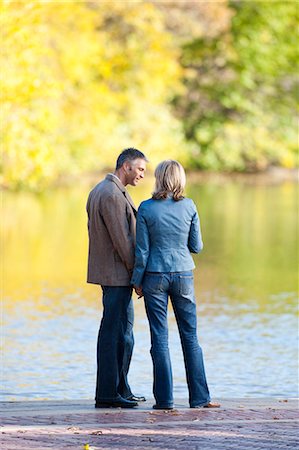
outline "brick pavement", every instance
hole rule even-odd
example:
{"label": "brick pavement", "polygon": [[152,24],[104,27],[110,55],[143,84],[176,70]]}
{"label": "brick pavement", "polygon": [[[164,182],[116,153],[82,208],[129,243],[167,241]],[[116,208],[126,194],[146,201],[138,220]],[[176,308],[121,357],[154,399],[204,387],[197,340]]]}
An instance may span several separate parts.
{"label": "brick pavement", "polygon": [[273,399],[241,399],[227,400],[220,400],[222,405],[221,409],[204,409],[194,410],[188,408],[186,401],[182,400],[176,404],[176,409],[172,411],[152,411],[152,401],[147,401],[134,410],[108,409],[95,410],[91,401],[64,401],[5,402],[1,403],[2,418],[1,423],[1,442],[3,450],[40,450],[53,449],[60,450],[77,449],[83,450],[85,444],[89,444],[89,450],[132,450],[136,449],[193,450],[240,450],[263,449],[276,450],[299,449],[298,435],[298,404],[297,400]]}

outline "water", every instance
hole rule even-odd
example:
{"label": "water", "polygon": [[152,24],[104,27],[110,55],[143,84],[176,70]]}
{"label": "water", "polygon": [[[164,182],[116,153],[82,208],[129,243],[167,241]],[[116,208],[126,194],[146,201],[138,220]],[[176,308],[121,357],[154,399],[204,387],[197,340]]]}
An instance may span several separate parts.
{"label": "water", "polygon": [[[247,183],[246,178],[237,182],[228,180],[189,183],[188,193],[197,203],[201,218],[205,248],[203,253],[195,258],[197,268],[195,274],[198,314],[199,337],[204,353],[208,381],[212,397],[297,397],[297,269],[298,265],[297,252],[297,200],[295,184],[288,182],[272,185],[268,183]],[[5,193],[3,205],[4,219],[1,231],[4,250],[3,337],[4,346],[2,400],[61,399],[93,398],[95,381],[95,352],[97,331],[102,312],[99,287],[85,284],[87,245],[85,202],[90,186],[83,185],[68,189],[60,189],[40,195]],[[142,300],[135,299],[135,348],[130,373],[130,382],[134,392],[151,396],[152,382],[152,367],[149,351],[149,331]],[[183,359],[173,312],[169,310],[170,341],[176,398],[187,397]],[[144,184],[130,191],[137,205],[151,194],[152,180],[148,179]]]}

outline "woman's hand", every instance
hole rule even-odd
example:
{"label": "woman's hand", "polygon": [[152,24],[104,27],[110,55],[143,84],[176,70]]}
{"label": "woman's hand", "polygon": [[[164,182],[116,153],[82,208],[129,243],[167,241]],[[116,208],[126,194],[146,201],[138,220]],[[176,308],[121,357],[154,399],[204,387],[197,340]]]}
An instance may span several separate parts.
{"label": "woman's hand", "polygon": [[143,297],[143,295],[142,286],[138,286],[134,285],[134,289],[138,297],[139,298]]}

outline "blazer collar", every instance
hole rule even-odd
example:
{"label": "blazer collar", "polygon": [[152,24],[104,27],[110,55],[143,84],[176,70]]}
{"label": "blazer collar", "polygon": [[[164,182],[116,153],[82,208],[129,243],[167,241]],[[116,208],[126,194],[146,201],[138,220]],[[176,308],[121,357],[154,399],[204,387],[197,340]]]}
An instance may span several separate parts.
{"label": "blazer collar", "polygon": [[114,182],[121,191],[131,206],[133,210],[136,216],[137,210],[131,197],[125,187],[118,178],[114,176],[111,174],[107,174],[106,179],[110,181]]}

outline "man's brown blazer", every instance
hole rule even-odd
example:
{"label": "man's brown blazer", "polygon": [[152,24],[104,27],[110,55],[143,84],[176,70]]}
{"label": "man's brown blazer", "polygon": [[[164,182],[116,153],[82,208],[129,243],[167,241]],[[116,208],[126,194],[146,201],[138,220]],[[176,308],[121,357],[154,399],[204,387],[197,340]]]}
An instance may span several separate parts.
{"label": "man's brown blazer", "polygon": [[129,286],[134,264],[135,243],[136,231],[136,209],[130,196],[120,180],[111,174],[108,174],[104,180],[95,186],[89,195],[87,203],[89,246],[87,283],[90,283],[111,286]]}

